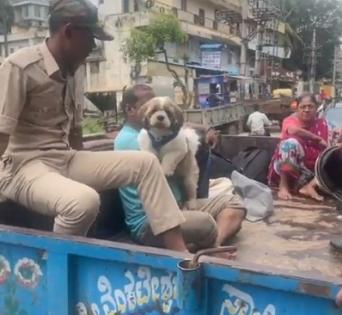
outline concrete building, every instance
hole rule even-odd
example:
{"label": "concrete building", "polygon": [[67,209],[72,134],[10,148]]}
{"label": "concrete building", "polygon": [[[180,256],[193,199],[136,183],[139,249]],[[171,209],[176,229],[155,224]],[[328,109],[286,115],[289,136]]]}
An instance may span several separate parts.
{"label": "concrete building", "polygon": [[[10,0],[10,2],[14,8],[14,23],[11,31],[8,35],[8,50],[10,54],[21,48],[34,45],[42,41],[47,36],[47,21],[49,5],[49,0],[34,0],[30,1],[24,0]],[[0,34],[0,63],[5,57],[4,36]]]}
{"label": "concrete building", "polygon": [[[42,42],[48,35],[48,24],[49,4],[49,0],[9,0],[14,9],[14,22],[11,31],[8,35],[8,50],[9,54],[13,53],[17,50],[26,47],[35,45]],[[4,35],[0,35],[0,65],[5,58]],[[85,110],[93,112],[97,111],[93,103],[86,99],[85,104]],[[79,75],[85,77],[85,67],[82,67],[79,71]]]}
{"label": "concrete building", "polygon": [[169,44],[167,48],[169,59],[173,69],[183,77],[187,68],[189,75],[189,87],[191,91],[193,84],[193,79],[201,74],[216,74],[224,72],[239,76],[239,61],[241,41],[238,24],[230,25],[216,21],[217,10],[228,10],[240,14],[240,0],[156,0],[152,1],[134,0],[115,1],[111,0],[101,0],[99,4],[99,11],[108,29],[115,37],[114,41],[99,44],[98,48],[89,59],[86,66],[86,90],[91,94],[112,95],[112,101],[119,103],[123,87],[136,82],[143,82],[151,84],[156,90],[158,94],[175,97],[175,92],[173,86],[174,80],[166,68],[162,57],[157,56],[142,65],[141,69],[137,69],[130,64],[123,61],[122,44],[130,35],[132,29],[148,25],[154,16],[167,11],[177,16],[181,24],[182,29],[188,34],[188,42],[184,45]]}
{"label": "concrete building", "polygon": [[[237,76],[240,68],[239,62],[241,41],[239,25],[218,22],[216,18],[217,11],[222,10],[230,11],[234,14],[240,14],[241,9],[239,0],[124,0],[98,0],[99,13],[109,31],[115,36],[115,40],[111,42],[98,43],[97,47],[88,59],[85,68],[85,90],[90,99],[97,104],[102,104],[103,109],[109,109],[120,102],[123,87],[136,82],[143,82],[151,84],[159,94],[175,98],[174,80],[166,68],[161,57],[157,57],[144,63],[139,71],[129,63],[125,63],[121,48],[125,39],[130,36],[132,28],[147,26],[153,17],[160,13],[167,12],[175,14],[178,18],[184,31],[188,34],[188,42],[183,46],[168,44],[167,50],[172,68],[184,78],[186,70],[189,75],[189,89],[193,90],[193,79],[202,74],[216,74],[225,72]],[[42,41],[48,33],[47,28],[47,23],[49,0],[10,0],[15,12],[15,20],[11,32],[8,36],[8,43],[9,53],[13,53],[20,48],[33,45]],[[0,34],[0,64],[5,56],[4,37]]]}

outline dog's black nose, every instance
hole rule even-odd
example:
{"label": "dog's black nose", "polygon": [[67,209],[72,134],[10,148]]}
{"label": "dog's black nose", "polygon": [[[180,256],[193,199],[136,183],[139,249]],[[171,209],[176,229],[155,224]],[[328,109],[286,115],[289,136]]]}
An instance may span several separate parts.
{"label": "dog's black nose", "polygon": [[157,118],[157,120],[162,121],[163,121],[165,117],[162,115],[158,115]]}

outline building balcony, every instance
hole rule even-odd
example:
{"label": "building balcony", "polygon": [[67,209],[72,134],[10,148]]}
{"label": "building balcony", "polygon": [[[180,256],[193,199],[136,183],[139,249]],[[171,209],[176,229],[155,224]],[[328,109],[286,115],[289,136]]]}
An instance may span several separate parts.
{"label": "building balcony", "polygon": [[199,16],[192,13],[175,8],[157,7],[153,7],[153,10],[142,12],[141,11],[124,14],[116,15],[113,22],[117,30],[127,31],[128,29],[143,27],[149,25],[152,19],[159,14],[165,12],[169,12],[176,15],[181,24],[183,31],[190,35],[215,41],[226,42],[233,45],[240,46],[241,42],[240,34],[239,30],[233,26],[224,23],[218,22],[212,19],[204,18],[204,19]]}
{"label": "building balcony", "polygon": [[137,28],[146,26],[150,24],[151,19],[154,15],[153,13],[149,12],[131,12],[133,13],[128,13],[116,15],[117,16],[113,17],[114,21],[114,26],[115,26],[117,30],[125,30],[133,28]]}
{"label": "building balcony", "polygon": [[15,7],[18,6],[27,5],[31,5],[31,4],[35,5],[49,6],[49,1],[47,0],[10,0],[11,5]]}
{"label": "building balcony", "polygon": [[207,0],[207,2],[211,3],[214,5],[223,9],[226,9],[238,12],[241,12],[241,1],[239,0]]}

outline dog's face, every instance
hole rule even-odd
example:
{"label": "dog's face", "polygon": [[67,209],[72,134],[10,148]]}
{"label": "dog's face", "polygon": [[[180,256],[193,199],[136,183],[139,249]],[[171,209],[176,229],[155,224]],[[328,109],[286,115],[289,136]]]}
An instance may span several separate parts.
{"label": "dog's face", "polygon": [[159,129],[164,130],[170,129],[174,131],[178,131],[183,125],[184,121],[182,112],[178,106],[172,102],[171,98],[165,97],[155,97],[143,105],[140,110],[143,118],[143,124],[145,129],[155,128]]}

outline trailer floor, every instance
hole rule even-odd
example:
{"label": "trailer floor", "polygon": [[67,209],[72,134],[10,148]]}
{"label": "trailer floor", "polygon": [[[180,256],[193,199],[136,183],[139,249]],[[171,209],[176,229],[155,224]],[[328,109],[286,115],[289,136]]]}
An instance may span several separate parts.
{"label": "trailer floor", "polygon": [[278,269],[297,274],[302,272],[306,274],[312,274],[317,276],[337,277],[342,278],[342,254],[333,249],[329,244],[331,238],[341,236],[342,239],[342,222],[338,218],[339,213],[336,209],[334,202],[330,202],[319,203],[301,198],[297,198],[291,201],[275,201],[275,210],[274,214],[263,222],[253,223],[245,221],[240,232],[233,243],[238,246],[237,262],[244,264],[254,264],[262,267],[265,271],[270,270]]}
{"label": "trailer floor", "polygon": [[[266,273],[277,272],[289,275],[304,275],[316,278],[334,278],[342,281],[342,254],[331,247],[329,243],[332,238],[342,237],[342,220],[337,217],[341,215],[336,209],[335,201],[319,203],[303,198],[295,198],[290,201],[283,201],[275,200],[275,210],[273,215],[263,221],[252,223],[245,221],[240,232],[229,245],[237,245],[237,257],[233,265],[247,266]],[[124,232],[117,235],[111,240],[115,241],[134,244]]]}

